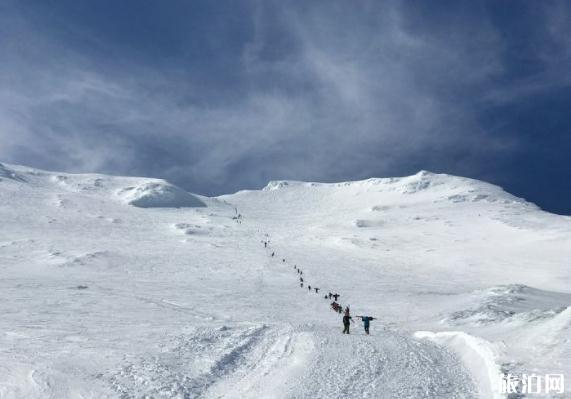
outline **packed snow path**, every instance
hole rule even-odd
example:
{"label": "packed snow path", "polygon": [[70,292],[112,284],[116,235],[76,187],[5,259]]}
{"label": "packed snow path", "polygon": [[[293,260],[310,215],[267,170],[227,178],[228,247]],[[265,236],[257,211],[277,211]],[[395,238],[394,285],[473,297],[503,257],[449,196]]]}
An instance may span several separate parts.
{"label": "packed snow path", "polygon": [[267,335],[272,336],[270,343],[260,344],[264,349],[248,361],[242,362],[242,366],[232,375],[207,390],[206,398],[436,398],[473,398],[475,391],[470,379],[464,372],[456,357],[432,344],[415,341],[396,333],[380,332],[374,336],[357,335],[353,336],[341,335],[336,329],[301,326],[294,329],[287,327],[269,329]]}
{"label": "packed snow path", "polygon": [[288,326],[260,326],[211,330],[197,330],[193,335],[178,337],[177,344],[153,357],[140,359],[124,366],[119,372],[107,377],[122,398],[160,397],[189,398],[376,398],[475,398],[474,386],[455,356],[428,342],[419,342],[398,334],[382,332],[374,336],[344,336],[330,329],[301,326],[295,329]]}

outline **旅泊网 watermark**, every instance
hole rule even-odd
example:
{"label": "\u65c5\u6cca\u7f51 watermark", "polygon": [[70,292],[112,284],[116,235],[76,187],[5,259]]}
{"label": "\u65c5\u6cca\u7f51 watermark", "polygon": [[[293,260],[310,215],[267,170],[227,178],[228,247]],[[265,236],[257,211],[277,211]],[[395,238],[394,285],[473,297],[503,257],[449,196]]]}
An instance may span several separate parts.
{"label": "\u65c5\u6cca\u7f51 watermark", "polygon": [[508,373],[499,375],[496,389],[499,393],[506,394],[514,393],[531,394],[559,394],[564,393],[565,389],[564,384],[564,374],[546,374],[542,375],[534,374],[528,374],[516,375]]}

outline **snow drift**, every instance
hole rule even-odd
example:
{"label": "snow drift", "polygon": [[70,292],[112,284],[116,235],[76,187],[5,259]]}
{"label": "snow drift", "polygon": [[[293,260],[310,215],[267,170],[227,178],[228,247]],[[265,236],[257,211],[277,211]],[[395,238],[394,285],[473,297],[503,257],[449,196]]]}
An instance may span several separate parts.
{"label": "snow drift", "polygon": [[463,362],[468,368],[470,372],[477,382],[480,399],[503,399],[505,395],[497,392],[497,384],[501,371],[499,365],[497,364],[495,351],[492,345],[483,339],[472,336],[463,332],[456,332],[452,331],[434,333],[427,331],[419,331],[414,334],[418,339],[429,339],[439,344],[447,346],[459,354]]}
{"label": "snow drift", "polygon": [[166,182],[160,181],[158,182],[147,182],[134,187],[129,187],[121,189],[118,194],[125,202],[131,205],[142,208],[172,208],[195,207],[204,207],[207,205],[196,196],[185,191],[178,187]]}

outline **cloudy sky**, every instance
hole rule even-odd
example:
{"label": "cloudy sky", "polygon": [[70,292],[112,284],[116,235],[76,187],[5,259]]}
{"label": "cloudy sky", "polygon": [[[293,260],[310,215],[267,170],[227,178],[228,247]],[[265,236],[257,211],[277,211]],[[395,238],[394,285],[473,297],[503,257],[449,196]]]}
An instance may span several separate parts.
{"label": "cloudy sky", "polygon": [[554,212],[571,214],[571,4],[564,1],[327,1],[217,0],[0,0],[0,161],[62,171],[163,177],[193,192],[211,195],[264,186],[271,179],[337,181],[412,174],[422,169],[477,178],[493,182]]}

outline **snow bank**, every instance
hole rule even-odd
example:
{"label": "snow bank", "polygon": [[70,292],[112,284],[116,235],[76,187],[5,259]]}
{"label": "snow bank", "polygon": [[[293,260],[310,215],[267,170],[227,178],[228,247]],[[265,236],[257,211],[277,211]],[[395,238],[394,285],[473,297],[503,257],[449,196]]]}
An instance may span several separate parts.
{"label": "snow bank", "polygon": [[362,228],[380,227],[384,225],[384,222],[380,220],[372,220],[358,219],[353,221],[353,224],[355,227]]}
{"label": "snow bank", "polygon": [[502,399],[506,396],[499,393],[497,389],[497,383],[498,379],[501,374],[501,370],[499,366],[496,362],[496,354],[491,344],[487,341],[481,338],[476,337],[463,332],[440,332],[436,333],[427,331],[419,331],[414,334],[415,338],[424,339],[428,339],[436,343],[450,348],[459,355],[462,361],[478,385],[479,395],[481,399]]}
{"label": "snow bank", "polygon": [[412,194],[443,184],[443,182],[438,179],[436,175],[430,172],[425,171],[421,171],[416,174],[402,179],[403,184],[400,191],[404,194]]}
{"label": "snow bank", "polygon": [[205,229],[201,226],[196,224],[180,223],[176,223],[174,226],[175,229],[182,232],[187,235],[202,235],[207,234],[210,229]]}
{"label": "snow bank", "polygon": [[170,208],[193,207],[204,207],[207,205],[197,197],[167,182],[157,181],[159,182],[147,182],[134,187],[128,187],[120,190],[117,194],[127,203],[134,206],[144,208]]}
{"label": "snow bank", "polygon": [[306,182],[296,181],[292,181],[282,180],[280,181],[270,181],[261,191],[272,191],[292,187],[297,187],[301,186],[310,187],[322,185],[319,183]]}
{"label": "snow bank", "polygon": [[287,187],[290,185],[290,182],[286,181],[270,181],[263,189],[263,191],[271,191]]}

